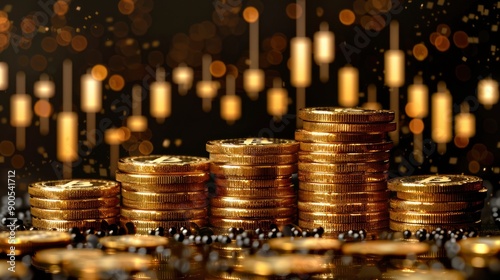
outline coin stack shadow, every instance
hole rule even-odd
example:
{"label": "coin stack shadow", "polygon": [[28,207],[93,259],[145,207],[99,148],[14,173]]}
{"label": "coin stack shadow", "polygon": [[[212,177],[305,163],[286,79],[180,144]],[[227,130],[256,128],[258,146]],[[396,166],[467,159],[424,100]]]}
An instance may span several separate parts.
{"label": "coin stack shadow", "polygon": [[195,223],[197,227],[206,226],[208,213],[208,195],[206,183],[209,179],[209,162],[208,158],[199,157],[167,155],[151,155],[121,158],[118,163],[118,170],[115,178],[122,183],[121,196],[122,197],[120,223],[125,226],[128,222],[133,222],[136,234],[149,234],[150,230],[186,227],[191,228]]}
{"label": "coin stack shadow", "polygon": [[297,170],[297,157],[298,143],[293,140],[269,138],[243,138],[239,139],[216,140],[207,142],[206,148],[212,161],[210,169],[215,176],[215,196],[211,198],[210,213],[210,223],[216,233],[227,233],[228,228],[242,228],[248,230],[253,230],[259,228],[263,230],[270,230],[273,224],[279,227],[290,223],[294,223],[296,219],[296,191],[293,186],[291,177]]}
{"label": "coin stack shadow", "polygon": [[481,214],[486,196],[487,189],[483,187],[483,180],[479,177],[464,175],[419,175],[415,176],[400,177],[389,180],[388,185],[389,190],[393,191],[394,196],[390,200],[390,229],[396,231],[406,231],[404,230],[416,231],[420,229],[432,230],[439,228],[450,230],[467,229],[472,228],[479,229],[481,224]]}
{"label": "coin stack shadow", "polygon": [[81,230],[90,229],[100,229],[104,221],[110,224],[117,224],[119,213],[119,200],[118,195],[120,191],[120,185],[117,181],[104,180],[82,179],[74,179],[72,180],[58,180],[37,182],[29,185],[28,191],[30,195],[30,201],[32,220],[32,225],[39,229],[55,229],[61,231],[66,231],[74,227],[80,228]]}
{"label": "coin stack shadow", "polygon": [[295,139],[300,142],[299,161],[298,166],[299,190],[298,194],[299,226],[304,229],[312,229],[322,226],[325,231],[325,235],[335,237],[340,233],[352,230],[365,230],[366,234],[373,234],[388,228],[389,220],[388,206],[387,175],[389,164],[390,150],[393,146],[392,142],[386,140],[388,131],[395,131],[394,112],[386,110],[369,110],[353,108],[318,107],[301,109],[298,115],[303,121],[303,129],[297,129],[295,133]]}

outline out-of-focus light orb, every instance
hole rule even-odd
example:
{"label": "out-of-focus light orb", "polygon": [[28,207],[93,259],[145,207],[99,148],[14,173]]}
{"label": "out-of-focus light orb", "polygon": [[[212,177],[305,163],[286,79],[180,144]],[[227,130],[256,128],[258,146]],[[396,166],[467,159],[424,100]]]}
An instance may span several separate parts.
{"label": "out-of-focus light orb", "polygon": [[419,134],[423,133],[424,127],[425,129],[424,122],[420,119],[412,119],[409,124],[410,131],[414,134]]}
{"label": "out-of-focus light orb", "polygon": [[490,78],[487,78],[480,81],[479,80],[478,87],[478,101],[485,106],[485,108],[489,109],[498,102],[499,98],[499,86],[498,82]]}
{"label": "out-of-focus light orb", "polygon": [[435,45],[438,51],[444,52],[447,51],[450,47],[450,42],[448,38],[446,36],[442,35],[438,35],[435,40]]}
{"label": "out-of-focus light orb", "polygon": [[219,60],[214,60],[210,65],[210,72],[212,75],[213,76],[217,78],[223,77],[226,73],[226,68],[227,70],[225,63]]}
{"label": "out-of-focus light orb", "polygon": [[302,16],[303,10],[301,6],[296,4],[297,3],[291,3],[286,6],[286,12],[287,16],[291,19],[296,19]]}
{"label": "out-of-focus light orb", "polygon": [[469,38],[466,32],[462,31],[456,31],[453,35],[453,41],[457,48],[466,48],[469,44]]}
{"label": "out-of-focus light orb", "polygon": [[108,84],[113,91],[120,91],[124,88],[125,84],[125,80],[124,79],[121,75],[117,74],[115,74],[111,76],[108,81]]}
{"label": "out-of-focus light orb", "polygon": [[3,156],[9,157],[13,155],[15,151],[15,147],[14,143],[10,141],[5,140],[1,142],[0,143],[0,154]]}
{"label": "out-of-focus light orb", "polygon": [[469,142],[469,138],[458,136],[460,135],[456,135],[454,138],[454,143],[456,147],[460,148],[464,148],[468,146]]}
{"label": "out-of-focus light orb", "polygon": [[34,106],[34,111],[37,116],[46,118],[50,117],[50,116],[52,112],[52,107],[51,103],[46,100],[42,99],[41,99],[37,101]]}
{"label": "out-of-focus light orb", "polygon": [[100,64],[96,64],[98,65],[93,66],[91,70],[91,74],[94,79],[98,81],[102,81],[106,78],[108,74],[108,70],[107,69],[104,65]]}
{"label": "out-of-focus light orb", "polygon": [[344,9],[340,11],[339,15],[339,19],[341,23],[347,26],[352,25],[355,21],[356,17],[353,11],[349,9]]}
{"label": "out-of-focus light orb", "polygon": [[71,46],[75,51],[80,52],[84,51],[87,47],[88,46],[88,42],[85,36],[81,35],[77,35],[73,37],[71,41]]}
{"label": "out-of-focus light orb", "polygon": [[282,52],[286,49],[288,42],[287,38],[284,34],[280,33],[276,33],[271,37],[270,44],[272,48],[272,49]]}
{"label": "out-of-focus light orb", "polygon": [[144,155],[148,155],[152,153],[154,148],[153,144],[150,141],[146,140],[140,143],[138,148],[140,153]]}
{"label": "out-of-focus light orb", "polygon": [[412,51],[413,55],[417,60],[422,61],[426,59],[428,55],[428,50],[424,43],[419,43],[414,46]]}
{"label": "out-of-focus light orb", "polygon": [[69,9],[69,5],[68,5],[67,1],[59,0],[55,3],[54,2],[53,9],[54,13],[59,16],[63,16],[67,13]]}
{"label": "out-of-focus light orb", "polygon": [[245,21],[249,23],[253,23],[257,21],[259,17],[259,14],[258,10],[254,7],[252,6],[248,6],[250,7],[245,8],[243,12],[243,17]]}
{"label": "out-of-focus light orb", "polygon": [[451,29],[449,25],[445,24],[439,24],[436,29],[436,31],[440,34],[444,36],[449,37],[451,33]]}
{"label": "out-of-focus light orb", "polygon": [[130,0],[120,0],[118,4],[118,11],[124,15],[129,15],[133,13],[135,9],[135,6],[134,1]]}

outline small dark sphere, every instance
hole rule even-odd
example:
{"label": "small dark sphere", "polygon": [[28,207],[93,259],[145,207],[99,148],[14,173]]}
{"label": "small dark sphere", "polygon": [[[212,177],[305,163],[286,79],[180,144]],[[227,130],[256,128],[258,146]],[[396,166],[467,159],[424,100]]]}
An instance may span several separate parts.
{"label": "small dark sphere", "polygon": [[86,235],[95,234],[95,230],[92,228],[90,228],[86,230],[85,233]]}
{"label": "small dark sphere", "polygon": [[273,223],[273,224],[270,225],[270,229],[272,230],[275,229],[279,231],[278,226],[277,225]]}
{"label": "small dark sphere", "polygon": [[168,231],[169,235],[172,236],[176,234],[177,232],[177,228],[173,227],[170,227]]}
{"label": "small dark sphere", "polygon": [[148,235],[154,236],[156,233],[157,232],[153,229],[152,229],[148,231]]}
{"label": "small dark sphere", "polygon": [[163,236],[165,235],[165,231],[163,227],[159,227],[155,229],[156,234],[154,235]]}
{"label": "small dark sphere", "polygon": [[407,239],[411,238],[412,234],[413,233],[409,230],[405,230],[403,233],[404,238]]}
{"label": "small dark sphere", "polygon": [[175,241],[182,242],[184,240],[185,236],[183,234],[176,233],[173,237]]}
{"label": "small dark sphere", "polygon": [[102,230],[97,231],[95,234],[97,235],[95,236],[101,237],[105,237],[106,235],[106,231]]}

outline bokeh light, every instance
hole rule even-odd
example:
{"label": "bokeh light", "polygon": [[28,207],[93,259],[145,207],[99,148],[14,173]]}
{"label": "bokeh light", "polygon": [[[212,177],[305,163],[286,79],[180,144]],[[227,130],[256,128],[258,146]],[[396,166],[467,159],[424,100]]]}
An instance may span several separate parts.
{"label": "bokeh light", "polygon": [[250,6],[246,8],[245,8],[243,12],[243,17],[247,23],[252,23],[257,21],[259,17],[259,13],[257,9],[254,7]]}
{"label": "bokeh light", "polygon": [[302,7],[298,5],[295,3],[291,3],[286,6],[286,12],[287,16],[291,19],[296,19],[302,16],[303,11]]}
{"label": "bokeh light", "polygon": [[347,26],[352,25],[355,21],[356,17],[353,11],[349,9],[344,9],[340,11],[339,15],[339,19],[341,23]]}
{"label": "bokeh light", "polygon": [[111,76],[108,81],[108,84],[113,91],[120,91],[124,88],[125,84],[125,80],[124,79],[121,75],[117,74],[115,74]]}
{"label": "bokeh light", "polygon": [[223,61],[218,60],[214,60],[210,65],[210,72],[214,77],[219,78],[224,76],[226,72],[226,66]]}
{"label": "bokeh light", "polygon": [[91,74],[94,79],[98,81],[102,81],[105,80],[108,74],[108,70],[107,69],[104,65],[100,64],[93,66],[91,70]]}
{"label": "bokeh light", "polygon": [[34,112],[37,116],[47,118],[52,114],[52,105],[47,100],[41,99],[37,101],[34,106]]}
{"label": "bokeh light", "polygon": [[424,43],[419,43],[414,46],[412,51],[413,55],[417,60],[422,61],[426,59],[428,55],[428,50]]}

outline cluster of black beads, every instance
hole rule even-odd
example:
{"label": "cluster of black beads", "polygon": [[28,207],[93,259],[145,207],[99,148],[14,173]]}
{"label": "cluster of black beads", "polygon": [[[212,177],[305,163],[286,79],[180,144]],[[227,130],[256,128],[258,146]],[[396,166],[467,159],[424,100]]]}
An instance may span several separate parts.
{"label": "cluster of black beads", "polygon": [[[466,238],[477,237],[478,233],[476,229],[472,228],[466,229],[461,229],[448,230],[444,228],[438,227],[430,231],[423,228],[419,229],[415,232],[415,237],[421,242],[428,241],[432,241],[436,243],[436,245],[441,246],[445,244],[445,242],[449,240],[454,241],[458,241]],[[404,238],[408,239],[412,237],[412,232],[406,229],[403,233]]]}
{"label": "cluster of black beads", "polygon": [[342,241],[361,241],[366,239],[367,235],[366,230],[362,229],[360,230],[350,230],[346,232],[341,233],[338,235],[338,239]]}

